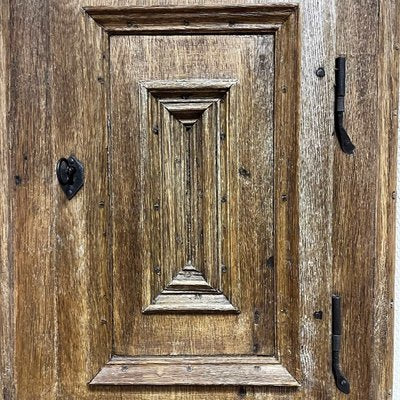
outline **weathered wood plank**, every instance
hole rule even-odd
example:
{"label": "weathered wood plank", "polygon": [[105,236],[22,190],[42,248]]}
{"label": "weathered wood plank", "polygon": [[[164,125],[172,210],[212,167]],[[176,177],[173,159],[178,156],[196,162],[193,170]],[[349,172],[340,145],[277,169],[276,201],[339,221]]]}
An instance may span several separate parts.
{"label": "weathered wood plank", "polygon": [[300,313],[299,304],[299,245],[300,237],[299,226],[300,222],[299,213],[299,157],[300,135],[299,118],[300,96],[300,50],[298,42],[300,38],[299,13],[295,13],[288,20],[277,34],[275,40],[276,51],[275,55],[274,124],[274,219],[275,236],[273,267],[275,271],[276,290],[275,297],[276,350],[277,354],[296,379],[300,378],[300,353],[292,350],[300,347],[299,334]]}
{"label": "weathered wood plank", "polygon": [[51,3],[50,20],[52,40],[47,51],[50,55],[52,83],[50,87],[52,102],[48,107],[52,115],[51,132],[53,143],[53,155],[47,168],[54,177],[54,165],[59,157],[74,154],[85,165],[85,187],[69,202],[54,180],[55,204],[52,204],[53,235],[57,240],[53,253],[52,265],[57,271],[57,339],[58,343],[57,366],[58,397],[80,399],[91,398],[85,385],[98,370],[99,366],[110,358],[112,349],[111,334],[112,318],[111,309],[112,305],[107,236],[111,233],[108,228],[108,215],[110,208],[108,193],[107,145],[108,141],[106,105],[109,84],[108,67],[108,40],[101,30],[80,8],[76,1]]}
{"label": "weathered wood plank", "polygon": [[[342,367],[351,383],[351,398],[356,398],[361,391],[367,399],[390,398],[392,362],[392,318],[393,282],[394,200],[391,195],[395,190],[394,168],[396,157],[396,117],[398,88],[398,54],[396,55],[395,45],[398,38],[398,6],[396,2],[376,1],[337,1],[337,54],[347,55],[346,127],[356,147],[355,157],[346,157],[337,147],[335,151],[334,212],[333,241],[334,257],[334,289],[342,294],[343,304]],[[355,336],[354,332],[364,332]]]}
{"label": "weathered wood plank", "polygon": [[54,176],[54,155],[52,147],[51,108],[52,67],[50,61],[49,43],[50,37],[49,12],[49,3],[33,0],[22,3],[10,1],[10,42],[12,46],[10,57],[10,89],[9,145],[11,149],[11,176],[10,183],[12,233],[8,239],[13,248],[11,260],[14,280],[13,320],[15,332],[14,363],[14,373],[16,389],[15,398],[21,400],[34,398],[51,399],[56,398],[56,356],[57,352],[56,335],[56,292],[55,267],[53,260],[56,239],[53,228],[56,204],[55,195],[57,188]]}
{"label": "weathered wood plank", "polygon": [[393,369],[394,279],[396,244],[395,240],[396,186],[398,125],[399,96],[400,52],[400,5],[398,1],[388,0],[381,0],[379,4],[378,57],[378,70],[377,115],[377,133],[379,146],[377,150],[378,162],[377,166],[376,221],[375,243],[376,249],[376,259],[373,289],[373,299],[371,303],[373,319],[371,362],[372,378],[370,384],[370,398],[378,398],[383,395],[390,398],[392,391]]}
{"label": "weathered wood plank", "polygon": [[158,385],[230,385],[253,385],[257,386],[262,385],[284,386],[299,387],[298,383],[283,366],[276,362],[275,358],[255,357],[234,358],[210,357],[192,357],[162,358],[158,357],[138,358],[140,359],[119,357],[115,360],[111,360],[94,378],[89,384],[94,385],[141,385],[145,384]]}
{"label": "weathered wood plank", "polygon": [[202,364],[206,365],[207,364],[239,364],[264,365],[279,364],[279,361],[275,357],[253,356],[227,356],[229,357],[215,356],[208,357],[206,356],[189,356],[181,357],[183,356],[165,357],[153,357],[151,356],[145,357],[113,356],[108,363],[110,365],[126,365],[133,364],[137,365],[144,364],[163,364],[174,365],[178,363],[189,363],[195,365]]}
{"label": "weathered wood plank", "polygon": [[11,56],[9,16],[9,1],[3,1],[0,6],[0,172],[0,186],[2,189],[0,195],[0,296],[0,391],[6,399],[15,399],[14,362],[14,334],[15,332],[13,320],[14,313],[13,306],[14,301],[12,261],[10,257],[12,249],[10,245],[10,236],[12,231],[10,215],[11,182],[10,167],[9,124],[8,118],[10,103],[10,58]]}
{"label": "weathered wood plank", "polygon": [[[303,392],[299,397],[320,399],[333,397],[333,382],[331,370],[331,321],[330,317],[332,282],[332,221],[333,143],[334,139],[332,135],[333,115],[334,47],[335,19],[334,0],[323,2],[323,7],[319,8],[313,0],[302,3],[302,24],[303,33],[301,49],[301,107],[299,169],[299,193],[300,237],[299,246],[300,336],[301,350],[300,355]],[[321,79],[316,76],[315,72],[322,65],[326,71],[326,77]],[[323,320],[314,318],[314,312],[322,310]]]}
{"label": "weathered wood plank", "polygon": [[[256,389],[251,391],[256,399],[308,399],[331,398],[333,394],[333,382],[330,367],[330,307],[332,250],[331,245],[332,223],[332,145],[333,107],[334,52],[332,47],[335,26],[334,17],[334,1],[331,0],[318,7],[311,1],[302,1],[300,8],[300,31],[301,51],[299,68],[301,69],[301,78],[294,83],[288,77],[288,84],[281,84],[276,91],[290,93],[290,86],[300,85],[301,110],[299,115],[298,142],[294,141],[288,151],[295,155],[289,158],[298,161],[298,170],[289,162],[287,174],[291,177],[290,169],[294,169],[298,178],[285,190],[285,185],[281,184],[282,191],[276,199],[276,204],[281,204],[278,218],[285,220],[285,213],[288,213],[287,221],[291,234],[298,235],[298,240],[290,244],[298,247],[298,258],[289,259],[286,263],[286,268],[295,283],[290,287],[291,291],[299,290],[299,302],[295,304],[284,301],[290,297],[282,290],[277,291],[285,306],[278,310],[276,325],[289,326],[290,330],[284,328],[282,342],[293,344],[279,347],[287,350],[287,356],[290,361],[286,368],[299,380],[302,389],[293,394],[281,389],[274,391]],[[287,69],[286,65],[277,58],[277,76],[284,75],[293,76]],[[287,317],[288,311],[296,312],[299,325],[290,325]],[[327,73],[324,79],[319,79],[315,74],[316,69],[323,65]],[[313,313],[319,310],[323,310],[323,320],[315,319]],[[301,349],[300,353],[292,352],[298,345]],[[284,174],[277,178],[283,181],[287,179]],[[294,221],[298,218],[298,234]],[[277,111],[282,107],[277,102]],[[284,252],[281,256],[284,261],[286,256]],[[286,202],[288,210],[284,210]],[[291,199],[293,195],[298,197]]]}
{"label": "weathered wood plank", "polygon": [[[370,355],[363,350],[372,346],[372,306],[366,306],[373,303],[373,281],[375,258],[374,238],[376,227],[376,213],[375,204],[377,185],[376,178],[378,138],[377,133],[377,121],[375,117],[378,71],[376,54],[378,46],[377,42],[378,10],[377,1],[337,1],[338,27],[336,49],[337,55],[345,55],[347,59],[345,114],[345,126],[356,147],[355,155],[349,158],[335,145],[334,168],[335,173],[334,188],[333,240],[333,286],[335,291],[342,296],[342,368],[351,385],[351,396],[362,391],[367,397],[365,382],[370,382],[374,373],[371,369]],[[349,35],[362,40],[348,41]],[[355,10],[363,11],[365,17],[358,13],[354,14]],[[366,332],[356,337],[353,332]],[[351,19],[355,20],[353,24],[346,23]],[[365,24],[369,26],[367,31]]]}

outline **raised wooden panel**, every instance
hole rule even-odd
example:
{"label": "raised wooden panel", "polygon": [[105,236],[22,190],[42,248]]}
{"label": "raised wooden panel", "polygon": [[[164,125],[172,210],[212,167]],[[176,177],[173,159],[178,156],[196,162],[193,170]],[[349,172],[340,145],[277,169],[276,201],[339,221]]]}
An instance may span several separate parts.
{"label": "raised wooden panel", "polygon": [[[143,148],[141,164],[146,200],[142,209],[141,219],[144,231],[153,239],[142,243],[146,249],[143,260],[148,285],[143,290],[143,312],[186,312],[190,311],[213,312],[238,312],[221,291],[221,268],[226,264],[231,265],[230,259],[223,258],[224,250],[232,237],[238,219],[232,216],[228,219],[221,212],[221,208],[226,205],[222,198],[228,196],[227,188],[236,187],[237,174],[227,174],[226,131],[230,132],[229,119],[236,118],[236,109],[229,99],[236,94],[233,88],[236,81],[228,80],[193,80],[140,82],[141,141]],[[209,288],[196,286],[190,278],[202,278]],[[152,284],[152,276],[155,272],[160,278],[156,285]],[[185,281],[186,285],[176,285]],[[227,287],[227,293],[233,292]]]}
{"label": "raised wooden panel", "polygon": [[[223,35],[207,37],[202,35],[124,36],[110,36],[112,86],[111,90],[112,156],[111,173],[113,204],[114,333],[117,354],[138,355],[192,354],[201,355],[224,354],[273,354],[275,346],[274,269],[268,266],[268,259],[274,255],[274,117],[274,36],[269,35]],[[212,288],[219,290],[240,313],[230,315],[215,312],[189,313],[142,313],[189,262],[201,273]],[[170,92],[176,92],[175,101],[196,100],[213,103],[202,113],[195,110],[198,121],[189,129],[178,120],[184,116],[168,109],[175,97]],[[257,75],[247,73],[252,68],[258,69]]]}

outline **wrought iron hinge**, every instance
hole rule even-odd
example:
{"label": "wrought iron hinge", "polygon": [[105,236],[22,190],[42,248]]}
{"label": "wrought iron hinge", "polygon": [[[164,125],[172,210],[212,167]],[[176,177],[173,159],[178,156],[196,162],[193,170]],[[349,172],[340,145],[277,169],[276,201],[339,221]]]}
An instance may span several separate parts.
{"label": "wrought iron hinge", "polygon": [[335,380],[336,385],[338,389],[342,392],[346,394],[350,394],[350,384],[346,377],[342,373],[340,365],[340,357],[341,335],[341,300],[339,295],[333,295],[332,298],[332,369]]}
{"label": "wrought iron hinge", "polygon": [[346,70],[346,57],[336,57],[335,80],[335,129],[341,149],[347,154],[353,154],[355,149],[355,148],[343,125],[344,114],[345,108],[345,92]]}

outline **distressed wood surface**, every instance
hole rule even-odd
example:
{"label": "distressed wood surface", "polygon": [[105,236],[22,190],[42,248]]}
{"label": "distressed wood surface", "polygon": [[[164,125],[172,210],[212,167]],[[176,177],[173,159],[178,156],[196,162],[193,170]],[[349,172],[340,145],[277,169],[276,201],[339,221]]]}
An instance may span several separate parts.
{"label": "distressed wood surface", "polygon": [[376,230],[375,234],[376,260],[373,287],[374,291],[372,304],[373,310],[373,321],[371,363],[372,377],[370,385],[371,398],[378,398],[383,394],[390,398],[392,393],[393,367],[394,285],[395,258],[396,244],[395,240],[396,190],[397,155],[399,96],[400,52],[400,2],[382,0],[379,5],[379,25],[378,38],[379,59],[377,109],[379,110],[377,127],[379,148],[376,180],[378,183],[376,200]]}
{"label": "distressed wood surface", "polygon": [[[274,295],[273,274],[265,274],[264,280],[254,280],[266,266],[267,259],[273,255],[273,121],[271,104],[273,100],[273,36],[169,36],[111,36],[112,118],[112,167],[114,303],[114,346],[117,354],[157,355],[168,354],[274,354],[274,308],[267,307]],[[230,285],[225,284],[222,291],[241,312],[236,315],[143,315],[140,310],[149,303],[141,298],[149,283],[159,278],[163,289],[184,266],[189,257],[188,252],[193,253],[193,262],[212,287],[219,288],[219,274],[229,274]],[[154,102],[151,107],[162,110],[151,117],[151,123],[139,125],[144,113],[150,113],[153,108],[140,106],[137,87],[139,82],[155,90],[154,97],[169,96],[168,86],[178,93],[185,79],[188,93],[182,93],[189,99],[200,98],[201,91],[208,92],[225,87],[224,106],[210,106],[193,127],[190,150],[197,158],[189,160],[197,176],[196,184],[190,184],[190,192],[185,186],[187,171],[185,138],[188,134],[175,117]],[[253,335],[255,310],[265,329]],[[219,224],[218,217],[223,207],[229,216]],[[186,197],[196,197],[196,203],[186,207]],[[229,91],[220,79],[236,80],[241,85],[228,82]],[[187,229],[191,225],[193,240],[187,240]],[[254,64],[259,74],[247,74]],[[153,163],[160,176],[147,169]],[[173,81],[162,88],[156,81]],[[190,207],[193,211],[188,224],[185,220]],[[152,263],[151,259],[158,250],[161,255]],[[222,128],[226,125],[225,139],[221,140]],[[161,224],[161,228],[152,228],[153,222]],[[192,248],[191,242],[205,244]],[[156,135],[152,130],[156,124],[159,128]],[[160,268],[158,277],[154,265]],[[226,163],[225,171],[219,167]]]}
{"label": "distressed wood surface", "polygon": [[14,368],[14,329],[13,318],[14,314],[13,305],[14,298],[13,293],[13,277],[10,256],[11,247],[9,238],[11,233],[10,216],[10,203],[11,191],[9,160],[10,149],[9,142],[8,119],[10,103],[9,99],[10,55],[9,18],[9,1],[3,1],[0,6],[0,126],[0,186],[2,189],[0,195],[0,224],[1,228],[0,241],[0,393],[2,393],[4,398],[11,398],[14,394],[14,387],[15,387],[13,374]]}
{"label": "distressed wood surface", "polygon": [[[12,234],[1,240],[8,240],[12,248],[9,253],[11,272],[13,279],[12,323],[14,347],[13,362],[15,385],[15,399],[41,398],[56,398],[57,365],[56,361],[57,351],[56,339],[57,335],[55,265],[54,261],[56,238],[54,232],[54,226],[56,203],[56,187],[54,175],[54,155],[52,145],[55,138],[51,129],[51,102],[52,80],[51,53],[49,47],[50,34],[49,21],[49,4],[32,1],[27,8],[13,1],[10,4],[10,85],[9,90],[10,102],[9,125],[9,145],[11,150],[9,187],[12,194],[10,216]],[[31,37],[32,41],[25,39]]]}
{"label": "distressed wood surface", "polygon": [[92,385],[104,384],[113,385],[141,385],[145,384],[160,385],[237,385],[247,385],[262,386],[266,385],[299,387],[298,383],[290,374],[276,359],[267,357],[166,357],[133,358],[129,357],[113,357],[90,383]]}
{"label": "distressed wood surface", "polygon": [[[375,251],[373,243],[376,227],[376,199],[377,191],[376,172],[378,156],[377,118],[365,118],[374,115],[376,107],[378,65],[376,57],[378,46],[378,30],[373,30],[368,36],[368,40],[364,36],[368,26],[378,26],[378,5],[376,1],[361,2],[357,1],[350,6],[344,2],[338,2],[337,55],[345,54],[347,59],[347,79],[345,105],[345,126],[356,147],[355,156],[345,156],[336,145],[335,151],[334,168],[335,172],[334,189],[334,234],[333,238],[334,272],[333,276],[334,290],[342,295],[342,323],[343,327],[342,346],[342,368],[351,384],[351,397],[365,390],[365,382],[370,382],[374,373],[371,369],[370,357],[372,353],[362,351],[372,346],[372,319],[373,307],[366,307],[367,303],[373,304],[373,281],[375,258]],[[355,18],[352,27],[345,23],[353,13],[367,9],[366,18]],[[353,332],[366,332],[356,339]],[[348,41],[348,35],[354,36],[356,41]],[[363,41],[364,46],[360,47],[357,40]]]}
{"label": "distressed wood surface", "polygon": [[[56,321],[58,329],[56,338],[58,346],[57,359],[57,388],[59,397],[79,399],[89,397],[86,384],[98,370],[98,365],[107,361],[111,355],[112,346],[110,329],[112,325],[111,302],[111,279],[108,260],[108,221],[109,205],[108,198],[107,163],[108,127],[106,110],[108,86],[108,41],[101,29],[88,21],[81,9],[72,3],[56,3],[51,6],[52,36],[64,40],[52,40],[50,49],[51,61],[53,66],[51,92],[52,136],[54,140],[54,163],[59,157],[74,154],[85,166],[85,181],[83,189],[74,197],[74,201],[68,201],[55,181],[53,185],[57,202],[53,207],[55,217],[53,233],[57,240],[53,254],[56,271],[57,315]],[[68,21],[62,23],[65,13],[69,15]]]}
{"label": "distressed wood surface", "polygon": [[[232,186],[232,178],[226,175],[223,163],[226,158],[226,140],[221,140],[221,135],[226,135],[228,129],[226,110],[230,110],[231,115],[236,115],[236,110],[230,99],[234,94],[235,80],[191,79],[182,80],[139,82],[140,104],[138,110],[140,117],[140,130],[136,129],[139,141],[144,147],[141,153],[142,160],[136,161],[142,168],[141,183],[143,199],[148,199],[141,210],[140,220],[144,233],[141,239],[142,268],[145,272],[142,293],[144,309],[169,284],[172,278],[191,274],[189,264],[193,264],[200,269],[214,290],[221,291],[221,273],[231,273],[222,269],[222,265],[229,264],[229,258],[223,253],[235,230],[235,222],[221,217],[221,210],[226,207],[228,193],[224,186]],[[231,287],[224,287],[223,291],[231,293]],[[126,186],[119,185],[123,192]],[[114,96],[118,96],[118,85]],[[138,96],[135,90],[131,96]],[[115,225],[116,230],[124,229]],[[132,119],[127,126],[136,121]],[[222,205],[222,196],[226,199]]]}
{"label": "distressed wood surface", "polygon": [[[111,235],[106,223],[109,207],[107,200],[107,144],[106,95],[108,88],[107,41],[100,28],[80,9],[85,6],[132,6],[132,1],[72,0],[65,2],[28,0],[23,2],[12,0],[1,4],[1,50],[13,43],[10,52],[1,51],[1,162],[5,189],[1,194],[0,213],[2,225],[1,258],[1,318],[10,322],[1,325],[1,386],[3,399],[94,399],[204,399],[212,396],[216,399],[390,399],[391,380],[394,217],[394,179],[399,40],[398,4],[395,0],[343,1],[316,2],[309,0],[300,1],[301,39],[301,118],[299,177],[301,222],[299,232],[300,241],[299,272],[301,291],[299,314],[301,329],[297,338],[301,346],[299,369],[301,388],[164,387],[104,388],[89,389],[87,383],[110,358],[111,275],[105,260],[107,252],[106,235]],[[354,158],[345,157],[334,144],[332,110],[333,60],[336,52],[348,57],[348,94],[346,98],[346,126],[357,148]],[[353,388],[350,396],[342,396],[336,390],[330,371],[330,291],[342,293],[344,322],[343,349],[343,368]],[[54,176],[55,161],[73,151],[89,167],[87,185],[72,202],[66,202]],[[328,74],[323,80],[315,77],[315,69],[323,64]],[[172,4],[168,1],[137,1],[135,5]],[[277,31],[278,25],[261,26],[260,31]],[[10,84],[9,120],[7,116],[7,80]],[[313,319],[313,312],[323,310],[323,320]],[[334,282],[330,283],[332,255]],[[202,3],[189,0],[180,4]],[[220,5],[227,1],[212,1]],[[7,252],[10,263],[3,256]],[[279,315],[286,315],[283,307]]]}
{"label": "distressed wood surface", "polygon": [[[356,154],[351,157],[345,156],[336,146],[334,164],[334,233],[333,240],[334,262],[334,290],[342,295],[343,306],[342,367],[351,384],[351,394],[346,398],[359,399],[361,393],[371,399],[391,399],[392,354],[394,233],[395,181],[398,93],[398,51],[395,44],[399,42],[398,24],[399,12],[398,2],[388,1],[355,1],[351,2],[337,1],[337,55],[344,54],[347,58],[347,85],[345,125],[356,147]],[[360,335],[354,335],[355,332],[364,332]],[[347,23],[352,18],[353,24]],[[354,40],[349,41],[350,35]]]}
{"label": "distressed wood surface", "polygon": [[[84,7],[85,11],[106,31],[113,34],[142,33],[159,33],[160,31],[172,33],[208,33],[267,32],[277,30],[297,7],[296,3],[279,2],[267,4],[227,5],[220,6],[212,5],[168,6],[155,6],[151,9],[136,6],[132,7]],[[214,15],[218,15],[217,20]]]}

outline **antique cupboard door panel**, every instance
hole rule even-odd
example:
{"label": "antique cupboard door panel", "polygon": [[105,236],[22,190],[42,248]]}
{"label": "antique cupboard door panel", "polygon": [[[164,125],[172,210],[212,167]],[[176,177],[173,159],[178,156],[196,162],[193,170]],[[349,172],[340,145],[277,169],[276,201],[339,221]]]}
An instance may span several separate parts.
{"label": "antique cupboard door panel", "polygon": [[112,133],[111,139],[112,167],[111,171],[113,216],[114,320],[115,350],[117,354],[157,355],[180,354],[274,354],[274,283],[273,268],[267,264],[274,253],[273,194],[273,129],[274,39],[272,35],[213,35],[174,35],[170,36],[112,36],[111,41],[111,111]]}
{"label": "antique cupboard door panel", "polygon": [[108,48],[107,95],[109,210],[109,267],[112,272],[112,341],[111,358],[91,381],[90,385],[238,385],[299,387],[299,350],[296,332],[299,326],[298,237],[298,189],[297,180],[299,85],[299,40],[298,7],[293,5],[256,6],[143,8],[86,7],[85,12],[107,32],[105,43]]}
{"label": "antique cupboard door panel", "polygon": [[300,56],[298,6],[293,4],[266,5],[143,8],[86,7],[85,12],[102,28],[107,62],[106,106],[108,133],[108,262],[112,277],[109,295],[112,308],[109,327],[112,342],[110,358],[90,382],[90,386],[147,385],[215,385],[300,387],[300,348],[298,343],[299,313],[298,233],[299,229],[298,196],[298,160],[299,60]]}
{"label": "antique cupboard door panel", "polygon": [[[334,206],[339,219],[356,207],[346,194],[333,196],[333,103],[336,1],[267,1],[234,5],[227,1],[176,1],[57,0],[5,0],[0,7],[0,49],[13,49],[0,63],[1,93],[10,90],[9,98],[2,97],[0,107],[13,117],[0,119],[9,136],[1,138],[2,162],[12,178],[1,199],[2,234],[11,238],[1,243],[2,260],[1,317],[2,349],[0,386],[4,399],[74,399],[97,400],[134,399],[274,399],[287,400],[340,399],[331,372],[331,296],[334,289],[350,292],[358,283],[354,277],[344,281],[337,272],[332,286],[332,256],[349,247],[332,228]],[[374,398],[388,374],[380,372],[373,380],[360,379],[379,369],[373,355],[381,344],[351,319],[347,310],[343,366],[353,386],[361,390],[350,392],[349,399]],[[69,202],[54,178],[54,166],[58,158],[73,154],[85,164],[85,187]],[[380,149],[369,169],[360,168],[359,182],[375,181],[374,168],[386,177],[385,151]],[[341,192],[344,178],[335,171],[336,192]],[[372,315],[376,310],[370,301],[357,303]],[[376,251],[359,245],[357,259]],[[364,362],[360,366],[351,350],[357,346]],[[377,192],[375,188],[369,205],[378,209]],[[314,72],[323,65],[327,75],[319,79]],[[386,330],[381,312],[375,329]],[[336,164],[345,165],[340,153],[335,155]],[[362,140],[370,146],[378,146],[378,140]],[[370,29],[384,26],[375,20]],[[363,293],[365,282],[359,282],[359,293]],[[380,0],[382,11],[389,0]],[[371,242],[376,238],[371,226]]]}

